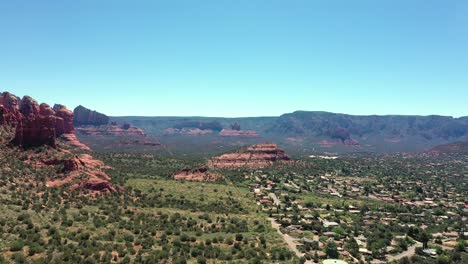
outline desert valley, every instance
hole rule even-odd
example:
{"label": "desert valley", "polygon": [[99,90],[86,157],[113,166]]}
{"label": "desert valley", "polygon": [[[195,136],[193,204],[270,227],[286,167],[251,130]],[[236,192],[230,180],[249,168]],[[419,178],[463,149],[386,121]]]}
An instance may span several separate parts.
{"label": "desert valley", "polygon": [[65,106],[40,104],[29,96],[20,97],[4,91],[0,97],[0,231],[0,263],[463,263],[467,262],[468,170],[468,119],[437,116],[355,116],[317,112],[297,112],[277,117],[238,118],[174,117],[110,117],[79,105],[73,112]]}

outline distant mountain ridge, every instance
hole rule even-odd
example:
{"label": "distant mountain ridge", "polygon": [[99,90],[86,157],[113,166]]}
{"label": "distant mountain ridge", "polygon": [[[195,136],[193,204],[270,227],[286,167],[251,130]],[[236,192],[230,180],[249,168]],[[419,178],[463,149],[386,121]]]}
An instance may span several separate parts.
{"label": "distant mountain ridge", "polygon": [[[291,153],[300,154],[305,154],[315,151],[350,152],[358,151],[387,153],[392,152],[413,152],[424,151],[434,146],[457,141],[468,141],[468,117],[453,118],[449,116],[431,115],[427,116],[405,115],[371,115],[367,116],[308,111],[297,111],[276,117],[256,117],[234,118],[198,117],[110,117],[111,121],[126,122],[142,129],[149,135],[158,136],[163,136],[165,129],[176,127],[185,124],[201,124],[214,122],[224,128],[229,128],[233,123],[237,123],[244,129],[258,132],[260,136],[257,140],[253,139],[237,142],[241,144],[259,143],[266,140],[276,142]],[[216,137],[216,133],[204,137]],[[184,141],[181,135],[180,141]],[[164,137],[161,142],[164,144]]]}
{"label": "distant mountain ridge", "polygon": [[330,113],[326,112],[314,112],[298,111],[290,114],[285,114],[279,117],[275,125],[269,128],[268,132],[290,134],[294,135],[299,134],[327,135],[333,138],[345,139],[351,135],[362,137],[366,135],[378,133],[395,137],[415,136],[420,135],[428,139],[437,138],[442,138],[448,140],[462,137],[468,135],[468,118],[464,117],[460,118],[455,118],[447,116],[440,116],[436,115],[422,116],[389,115],[383,116],[374,115],[366,116],[362,116]]}

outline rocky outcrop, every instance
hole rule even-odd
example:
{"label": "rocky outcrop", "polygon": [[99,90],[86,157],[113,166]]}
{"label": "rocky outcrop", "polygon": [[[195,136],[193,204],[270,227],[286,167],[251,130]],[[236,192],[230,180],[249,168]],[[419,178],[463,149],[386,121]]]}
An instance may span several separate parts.
{"label": "rocky outcrop", "polygon": [[216,173],[210,171],[208,167],[203,167],[195,169],[187,168],[186,168],[174,176],[174,179],[179,180],[200,181],[216,181],[222,178],[222,176]]}
{"label": "rocky outcrop", "polygon": [[25,119],[31,120],[35,118],[35,117],[39,115],[39,104],[33,99],[29,96],[24,96],[20,101],[19,110],[22,114]]}
{"label": "rocky outcrop", "polygon": [[259,144],[248,147],[245,151],[243,151],[236,153],[229,153],[213,158],[210,162],[211,167],[224,168],[237,168],[241,167],[254,168],[261,168],[269,166],[276,162],[287,161],[291,159],[285,153],[283,149],[279,148],[276,144],[270,143],[262,143],[264,144]]}
{"label": "rocky outcrop", "polygon": [[241,130],[223,129],[219,134],[220,136],[229,137],[260,137],[260,136],[256,131],[250,130],[245,131]]}
{"label": "rocky outcrop", "polygon": [[96,126],[107,125],[109,122],[109,117],[104,114],[88,109],[80,105],[74,109],[74,122],[75,126],[89,126],[87,125]]}
{"label": "rocky outcrop", "polygon": [[19,105],[20,99],[14,95],[8,92],[3,92],[5,93],[0,93],[0,109],[1,114],[0,121],[0,125],[7,125],[11,126],[16,127],[19,122],[20,122],[22,118],[22,114],[19,110]]}
{"label": "rocky outcrop", "polygon": [[42,146],[43,145],[48,145],[55,148],[56,146],[56,137],[57,137],[55,128],[57,120],[55,116],[46,116],[36,115],[38,116],[33,116],[20,122],[17,126],[14,139],[12,140],[12,144],[26,148]]}
{"label": "rocky outcrop", "polygon": [[91,151],[91,149],[86,145],[80,142],[77,138],[75,134],[64,134],[60,137],[65,141],[65,143],[73,148],[85,151]]}
{"label": "rocky outcrop", "polygon": [[74,132],[74,116],[73,112],[68,109],[64,106],[63,105],[55,104],[53,109],[55,112],[55,116],[57,117],[56,128],[56,132],[58,136],[65,134],[70,134]]}
{"label": "rocky outcrop", "polygon": [[73,113],[64,106],[58,105],[53,109],[48,105],[44,103],[40,105],[33,98],[26,96],[19,100],[14,96],[8,93],[3,93],[1,97],[2,109],[2,124],[13,125],[16,127],[15,137],[12,141],[13,144],[27,148],[45,145],[56,147],[56,138],[67,133],[73,133]]}
{"label": "rocky outcrop", "polygon": [[103,193],[114,192],[118,190],[110,183],[110,177],[102,169],[110,169],[102,161],[94,159],[93,157],[87,154],[82,154],[80,155],[75,155],[72,159],[46,161],[45,164],[50,165],[56,165],[61,164],[63,168],[61,172],[65,174],[65,177],[47,181],[46,185],[49,187],[61,186],[66,184],[70,184],[70,187],[73,191],[77,189],[90,191],[94,193],[98,192]]}

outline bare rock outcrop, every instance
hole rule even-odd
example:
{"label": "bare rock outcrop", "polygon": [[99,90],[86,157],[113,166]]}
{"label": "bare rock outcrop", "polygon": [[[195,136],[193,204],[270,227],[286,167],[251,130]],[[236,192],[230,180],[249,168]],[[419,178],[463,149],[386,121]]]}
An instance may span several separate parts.
{"label": "bare rock outcrop", "polygon": [[286,161],[290,160],[289,156],[285,153],[283,149],[279,148],[276,144],[270,143],[263,143],[248,147],[245,151],[240,152],[236,153],[229,153],[213,158],[210,162],[211,167],[224,168],[237,168],[241,167],[254,168],[261,168],[269,166],[277,162]]}
{"label": "bare rock outcrop", "polygon": [[1,110],[0,111],[1,115],[0,120],[0,125],[7,125],[15,127],[20,122],[22,118],[22,114],[19,110],[19,106],[20,98],[8,92],[3,92],[5,93],[0,93],[0,106]]}
{"label": "bare rock outcrop", "polygon": [[65,134],[69,134],[74,132],[74,116],[73,112],[62,105],[56,104],[53,109],[57,118],[56,126],[56,130],[57,136],[59,136]]}
{"label": "bare rock outcrop", "polygon": [[74,190],[79,189],[102,193],[114,192],[118,190],[110,183],[110,177],[102,169],[110,169],[102,161],[95,159],[88,154],[74,155],[72,159],[56,160],[45,162],[49,165],[54,164],[62,164],[64,169],[61,171],[65,174],[63,178],[47,181],[46,185],[49,187],[61,186],[67,184],[71,184],[71,189]]}
{"label": "bare rock outcrop", "polygon": [[68,145],[74,148],[85,151],[91,151],[91,149],[86,145],[80,142],[77,138],[75,134],[69,133],[71,134],[63,134],[61,137],[65,142]]}
{"label": "bare rock outcrop", "polygon": [[107,115],[91,110],[80,105],[73,110],[75,118],[74,121],[75,126],[85,126],[89,125],[94,126],[107,125],[109,122],[109,118]]}
{"label": "bare rock outcrop", "polygon": [[45,116],[37,115],[37,116],[30,118],[24,120],[18,124],[16,130],[14,139],[12,140],[12,144],[26,148],[32,147],[36,147],[44,145],[48,145],[55,148],[56,146],[56,132],[55,128],[56,122],[56,117],[52,116]]}
{"label": "bare rock outcrop", "polygon": [[74,132],[73,123],[73,113],[64,106],[58,105],[53,109],[48,105],[44,103],[39,105],[37,101],[26,95],[20,100],[15,96],[9,93],[3,93],[0,97],[0,105],[2,109],[1,125],[8,125],[16,127],[14,139],[12,141],[13,144],[27,148],[45,145],[56,147],[56,138],[64,134]]}

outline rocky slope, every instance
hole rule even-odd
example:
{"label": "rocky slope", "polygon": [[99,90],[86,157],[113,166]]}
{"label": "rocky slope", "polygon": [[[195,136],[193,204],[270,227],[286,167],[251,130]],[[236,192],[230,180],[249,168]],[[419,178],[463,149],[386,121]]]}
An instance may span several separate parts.
{"label": "rocky slope", "polygon": [[[3,137],[0,143],[2,148],[7,151],[14,146],[19,147],[19,153],[27,157],[22,161],[37,168],[43,168],[57,171],[55,175],[51,174],[46,180],[48,186],[71,185],[72,189],[82,189],[94,192],[111,192],[116,190],[110,183],[110,179],[103,170],[107,168],[103,163],[86,154],[74,154],[76,150],[89,151],[87,146],[78,141],[74,133],[74,128],[73,124],[74,114],[63,105],[56,105],[52,108],[46,104],[39,104],[29,96],[25,96],[21,99],[7,92],[0,93],[0,127]],[[12,147],[8,147],[8,140]],[[15,153],[13,148],[10,152]]]}
{"label": "rocky slope", "polygon": [[253,168],[261,168],[269,166],[276,162],[286,161],[290,160],[289,156],[285,153],[283,149],[279,148],[276,144],[270,143],[261,143],[263,144],[258,144],[248,147],[245,151],[241,151],[237,153],[228,153],[211,159],[210,164],[212,167],[221,168],[236,168],[240,167]]}
{"label": "rocky slope", "polygon": [[109,122],[109,117],[104,114],[91,110],[83,106],[79,105],[79,106],[75,108],[73,112],[75,117],[74,122],[75,126],[85,126],[89,125],[94,126],[107,125]]}

